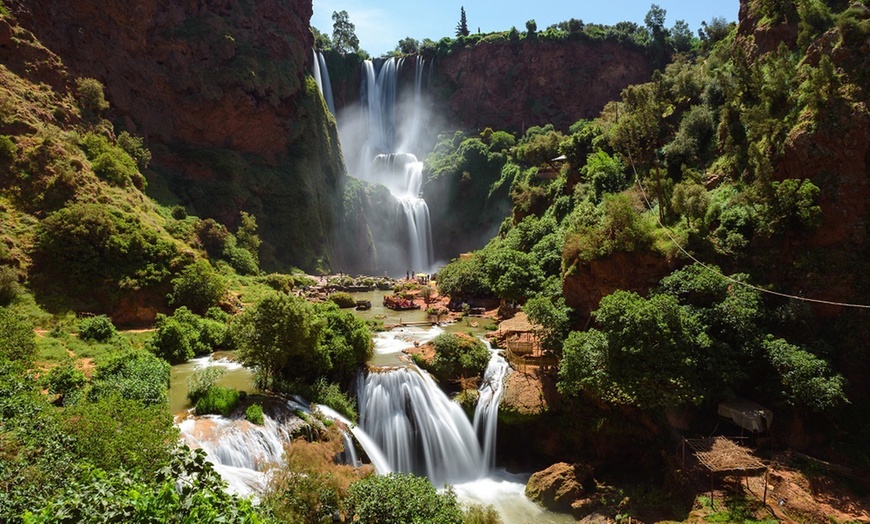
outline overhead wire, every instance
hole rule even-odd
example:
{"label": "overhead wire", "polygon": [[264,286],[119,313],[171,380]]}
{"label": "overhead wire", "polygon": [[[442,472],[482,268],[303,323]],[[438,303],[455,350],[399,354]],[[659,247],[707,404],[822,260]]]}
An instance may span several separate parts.
{"label": "overhead wire", "polygon": [[[700,260],[683,247],[674,236],[670,228],[663,224],[660,218],[656,215],[656,220],[676,247],[686,256],[700,266],[720,277],[732,283],[767,294],[800,301],[835,306],[849,308],[866,309],[870,309],[870,305],[832,301],[789,294],[759,287],[724,274]],[[628,157],[638,186],[649,209],[653,209],[652,204],[641,181],[630,153],[629,152]]]}

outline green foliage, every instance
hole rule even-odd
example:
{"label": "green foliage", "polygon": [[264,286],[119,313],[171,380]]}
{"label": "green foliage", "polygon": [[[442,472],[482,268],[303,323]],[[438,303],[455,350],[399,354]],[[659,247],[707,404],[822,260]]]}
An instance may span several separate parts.
{"label": "green foliage", "polygon": [[327,377],[332,381],[348,384],[358,368],[370,358],[372,350],[371,334],[364,322],[349,312],[342,311],[334,304],[314,305],[301,298],[276,293],[272,293],[253,306],[246,309],[234,322],[234,335],[239,351],[239,357],[242,362],[258,369],[260,379],[275,386],[275,381],[297,381],[310,384],[320,377]]}
{"label": "green foliage", "polygon": [[130,350],[116,354],[98,365],[93,375],[92,384],[88,397],[92,400],[100,400],[116,396],[148,405],[166,406],[168,397],[167,390],[170,378],[170,365],[146,351],[138,350]]}
{"label": "green foliage", "polygon": [[555,355],[561,356],[563,344],[570,332],[571,323],[570,318],[570,308],[566,306],[564,297],[560,296],[553,298],[545,296],[538,296],[528,300],[523,308],[531,322],[540,327],[541,331],[541,343],[543,348]]}
{"label": "green foliage", "polygon": [[488,142],[490,151],[494,153],[498,153],[507,151],[514,147],[516,143],[516,138],[511,133],[504,131],[494,131],[489,137]]}
{"label": "green foliage", "polygon": [[348,308],[356,306],[356,301],[350,293],[342,292],[336,292],[329,295],[329,300],[333,302],[341,308]]}
{"label": "green foliage", "polygon": [[675,185],[673,192],[671,203],[672,209],[676,212],[685,216],[687,224],[691,228],[692,219],[701,220],[705,217],[710,203],[710,199],[706,190],[703,185],[697,183],[686,181]]}
{"label": "green foliage", "polygon": [[699,370],[701,357],[710,348],[711,342],[697,316],[686,309],[680,307],[676,299],[666,295],[658,295],[645,299],[631,292],[618,291],[603,299],[594,316],[602,329],[571,333],[563,346],[564,355],[559,372],[559,388],[563,393],[578,395],[582,390],[613,403],[635,405],[643,409],[656,409],[689,403],[697,403],[703,398],[704,386]]}
{"label": "green foliage", "polygon": [[187,380],[188,391],[187,396],[188,400],[195,404],[210,388],[214,387],[216,383],[226,372],[225,368],[214,366],[209,366],[195,371]]}
{"label": "green foliage", "polygon": [[136,160],[122,148],[111,143],[108,138],[100,134],[89,132],[81,137],[79,145],[84,151],[91,163],[91,167],[97,176],[115,185],[123,187],[127,185],[132,181],[136,183],[137,187],[143,188],[143,180],[137,168]]}
{"label": "green foliage", "polygon": [[151,152],[145,147],[142,137],[132,135],[126,131],[122,131],[117,138],[117,145],[126,152],[129,156],[135,160],[138,169],[143,170],[147,168],[151,160]]}
{"label": "green foliage", "polygon": [[355,33],[355,25],[351,23],[347,11],[342,10],[337,12],[332,12],[333,28],[332,45],[334,49],[342,53],[355,52],[359,52],[359,40]]}
{"label": "green foliage", "polygon": [[469,36],[469,30],[467,24],[466,14],[463,6],[461,6],[460,19],[456,27],[456,31],[455,33],[457,37]]}
{"label": "green foliage", "polygon": [[787,179],[780,182],[772,182],[772,189],[774,194],[772,199],[762,212],[761,230],[771,233],[782,233],[789,229],[812,229],[820,225],[822,217],[821,209],[818,204],[820,189],[808,180]]}
{"label": "green foliage", "polygon": [[98,80],[91,78],[78,78],[76,81],[76,91],[77,99],[81,108],[94,114],[98,114],[107,109],[109,105],[105,98],[103,90],[103,86]]}
{"label": "green foliage", "polygon": [[600,201],[606,193],[617,193],[625,189],[631,181],[622,163],[618,158],[612,157],[603,151],[598,151],[588,155],[585,165],[581,171],[586,181],[592,185],[596,200]]}
{"label": "green foliage", "polygon": [[771,363],[778,373],[782,389],[781,393],[785,400],[793,405],[806,407],[815,412],[821,413],[843,405],[847,402],[844,390],[846,383],[842,375],[833,372],[827,361],[782,339],[774,339],[770,337],[764,341],[763,348]]}
{"label": "green foliage", "polygon": [[110,470],[125,468],[133,471],[137,470],[146,476],[153,475],[169,463],[171,449],[177,444],[178,431],[165,405],[146,406],[140,402],[113,395],[104,397],[92,403],[82,403],[66,408],[64,426],[75,441],[75,453],[100,468]]}
{"label": "green foliage", "polygon": [[[25,514],[24,520],[27,524],[58,523],[71,524],[81,522],[218,522],[256,524],[270,521],[257,512],[250,501],[227,493],[225,483],[207,460],[202,450],[191,451],[184,446],[173,451],[168,465],[151,477],[123,471],[106,472],[99,469],[87,471],[81,478],[68,479],[64,491],[39,511]],[[30,510],[40,506],[35,504]]]}
{"label": "green foliage", "polygon": [[357,410],[356,399],[341,390],[338,384],[334,383],[328,383],[325,379],[319,378],[310,389],[308,397],[314,402],[328,407],[343,415],[349,420],[353,422],[357,421]]}
{"label": "green foliage", "polygon": [[173,316],[158,314],[155,325],[155,332],[152,338],[147,341],[147,347],[159,357],[173,364],[184,362],[198,355],[203,354],[224,346],[227,342],[227,327],[223,322],[201,317],[193,313],[186,307],[182,306],[174,312]]}
{"label": "green foliage", "polygon": [[454,298],[469,297],[485,297],[491,295],[492,291],[488,286],[484,279],[482,260],[478,256],[465,259],[455,259],[439,270],[437,282],[440,293]]}
{"label": "green foliage", "polygon": [[53,281],[64,281],[63,294],[70,298],[90,297],[109,306],[125,291],[132,291],[166,282],[170,273],[170,265],[176,254],[176,245],[159,234],[154,228],[146,227],[135,217],[103,205],[77,203],[50,214],[41,222],[38,229],[34,257],[41,278],[48,281],[39,283],[41,288]]}
{"label": "green foliage", "polygon": [[471,504],[464,509],[463,524],[503,524],[499,514],[492,505]]}
{"label": "green foliage", "polygon": [[259,260],[259,251],[261,244],[261,240],[258,235],[258,227],[255,215],[243,211],[240,214],[240,224],[238,229],[235,234],[238,247],[250,253],[253,258],[255,263],[255,267],[254,271],[247,270],[248,274],[257,273],[256,266]]}
{"label": "green foliage", "polygon": [[60,394],[62,398],[71,393],[80,389],[87,383],[87,379],[83,372],[75,366],[75,361],[69,359],[51,369],[43,380],[43,384],[47,387],[49,394]]}
{"label": "green foliage", "polygon": [[441,380],[450,380],[462,377],[470,378],[482,376],[490,359],[490,355],[484,344],[478,339],[468,336],[452,333],[442,333],[432,340],[436,354],[431,364],[433,374]]}
{"label": "green foliage", "polygon": [[227,291],[227,282],[221,275],[214,271],[208,261],[199,259],[185,267],[177,277],[172,280],[173,290],[169,298],[171,304],[188,308],[196,313],[204,313],[211,307],[215,305],[223,298]]}
{"label": "green foliage", "polygon": [[594,221],[591,225],[584,220],[580,221],[579,226],[566,237],[564,257],[566,264],[573,264],[575,260],[591,260],[597,257],[604,257],[616,252],[630,252],[648,249],[652,246],[652,233],[649,225],[638,212],[627,195],[619,194],[616,195],[606,195],[599,207],[599,212],[591,215]]}
{"label": "green foliage", "polygon": [[0,135],[0,160],[11,161],[15,159],[15,155],[17,150],[17,146],[10,136],[6,135]]}
{"label": "green foliage", "polygon": [[117,330],[109,317],[105,315],[98,315],[84,318],[79,321],[79,336],[82,340],[86,340],[101,342],[106,342],[117,334]]}
{"label": "green foliage", "polygon": [[564,140],[564,136],[559,132],[552,129],[552,125],[548,125],[543,128],[533,127],[528,129],[525,135],[518,145],[516,151],[516,157],[518,161],[530,166],[538,166],[543,164],[558,156],[560,143]]}
{"label": "green foliage", "polygon": [[252,423],[258,425],[264,425],[264,417],[263,410],[261,404],[252,404],[246,409],[245,414],[246,419]]}
{"label": "green foliage", "polygon": [[209,414],[219,414],[227,418],[237,408],[243,397],[244,393],[234,389],[215,386],[212,386],[206,390],[204,394],[195,402],[195,411],[198,416]]}
{"label": "green foliage", "polygon": [[4,360],[17,361],[29,365],[36,353],[36,347],[34,331],[34,326],[31,320],[9,307],[0,307],[0,363]]}
{"label": "green foliage", "polygon": [[242,212],[239,230],[240,240],[228,231],[226,227],[212,219],[198,220],[194,227],[198,239],[211,260],[223,259],[241,275],[258,274],[258,255],[260,240],[257,234],[257,225],[254,216]]}
{"label": "green foliage", "polygon": [[351,485],[347,502],[348,512],[355,521],[373,524],[461,524],[463,520],[461,510],[451,489],[439,494],[427,479],[409,474],[392,473],[386,476],[374,475],[365,478]]}
{"label": "green foliage", "polygon": [[534,256],[519,250],[509,249],[488,250],[483,258],[483,273],[489,288],[498,296],[510,300],[518,301],[527,298],[537,291],[544,279],[543,273]]}

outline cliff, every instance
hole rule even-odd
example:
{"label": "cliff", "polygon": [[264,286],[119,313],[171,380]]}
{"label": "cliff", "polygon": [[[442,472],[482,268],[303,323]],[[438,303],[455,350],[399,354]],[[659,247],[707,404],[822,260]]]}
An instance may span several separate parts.
{"label": "cliff", "polygon": [[309,269],[329,263],[336,212],[335,202],[344,168],[334,124],[324,109],[315,87],[304,79],[313,41],[308,27],[312,9],[311,1],[193,0],[148,0],[131,4],[103,4],[82,0],[11,0],[6,3],[10,11],[68,66],[76,76],[90,76],[102,81],[113,110],[108,116],[119,127],[144,137],[153,154],[152,195],[169,204],[176,198],[200,216],[213,217],[232,226],[242,209],[257,216],[266,245],[262,262],[267,266],[297,265]]}
{"label": "cliff", "polygon": [[472,129],[492,128],[521,131],[531,126],[551,123],[564,130],[579,119],[596,117],[606,103],[617,98],[626,86],[648,80],[654,69],[652,61],[644,51],[612,41],[594,41],[590,42],[522,40],[518,42],[480,44],[455,51],[436,62],[433,86],[445,100],[447,118],[455,128]]}

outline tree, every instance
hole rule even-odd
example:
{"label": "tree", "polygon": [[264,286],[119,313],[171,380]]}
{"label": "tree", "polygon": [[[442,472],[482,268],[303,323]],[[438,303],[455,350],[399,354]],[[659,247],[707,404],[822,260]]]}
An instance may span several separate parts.
{"label": "tree", "polygon": [[352,484],[349,490],[350,495],[347,502],[349,518],[351,515],[354,522],[362,522],[376,524],[403,524],[407,523],[428,524],[460,524],[463,520],[462,513],[453,491],[449,489],[440,494],[427,479],[410,474],[400,473],[392,473],[386,476],[372,475]]}
{"label": "tree", "polygon": [[671,204],[674,211],[685,216],[688,227],[692,228],[692,219],[703,220],[709,207],[710,199],[708,194],[704,186],[698,183],[691,181],[683,181],[675,186],[672,197]]}
{"label": "tree", "polygon": [[535,20],[531,19],[526,22],[526,27],[527,31],[526,36],[530,39],[535,39],[537,36],[537,25]]}
{"label": "tree", "polygon": [[693,35],[689,26],[684,20],[677,20],[670,32],[671,42],[675,51],[680,52],[690,52],[694,43]]}
{"label": "tree", "polygon": [[32,322],[9,307],[0,307],[0,360],[20,361],[26,364],[30,363],[36,354],[36,345]]}
{"label": "tree", "polygon": [[169,297],[171,304],[178,306],[186,306],[196,313],[203,314],[223,298],[227,290],[226,280],[219,274],[213,270],[210,263],[203,259],[198,259],[193,263],[186,266],[182,271],[180,275],[172,280],[173,291]]}
{"label": "tree", "polygon": [[666,10],[655,4],[652,4],[644,20],[645,24],[651,35],[654,42],[662,41],[666,37],[667,31],[664,26],[666,19]]}
{"label": "tree", "polygon": [[76,93],[81,108],[94,114],[98,114],[109,107],[109,103],[106,101],[103,90],[103,85],[97,80],[93,78],[80,78],[76,80]]}
{"label": "tree", "polygon": [[833,372],[827,361],[782,339],[775,339],[771,337],[763,343],[763,347],[771,363],[778,373],[786,401],[794,405],[805,406],[816,412],[824,412],[847,402],[844,391],[845,381],[842,376]]}
{"label": "tree", "polygon": [[327,50],[332,48],[332,42],[330,38],[327,34],[323,33],[313,26],[310,28],[314,39],[314,47],[319,50]]}
{"label": "tree", "polygon": [[359,52],[359,40],[355,33],[355,25],[350,22],[348,12],[343,10],[332,13],[333,25],[333,48],[342,53],[355,52]]}
{"label": "tree", "polygon": [[255,216],[244,211],[240,211],[240,224],[236,233],[237,245],[238,247],[247,251],[251,254],[257,263],[259,260],[259,249],[261,244],[261,240],[257,234],[258,228],[257,222]]}
{"label": "tree", "polygon": [[466,14],[463,6],[462,5],[460,15],[460,20],[456,28],[456,37],[465,36],[469,36],[469,30],[467,25]]}
{"label": "tree", "polygon": [[403,54],[413,54],[418,52],[420,47],[420,42],[415,39],[411,37],[407,37],[399,41],[396,49]]}

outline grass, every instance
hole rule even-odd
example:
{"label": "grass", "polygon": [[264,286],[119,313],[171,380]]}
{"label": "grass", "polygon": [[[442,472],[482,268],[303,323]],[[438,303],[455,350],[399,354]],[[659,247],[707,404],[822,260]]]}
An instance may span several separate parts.
{"label": "grass", "polygon": [[55,327],[52,331],[38,334],[36,338],[37,350],[37,360],[43,363],[59,363],[68,358],[71,351],[78,359],[90,358],[97,362],[107,357],[115,354],[126,348],[139,349],[144,348],[145,342],[152,336],[152,332],[121,332],[116,336],[104,343],[82,340],[68,330],[61,327]]}
{"label": "grass", "polygon": [[697,496],[696,505],[700,505],[703,512],[701,523],[731,523],[754,524],[779,524],[779,520],[775,518],[760,516],[766,512],[760,501],[741,494],[730,494],[723,500],[719,499],[714,502],[707,496]]}

